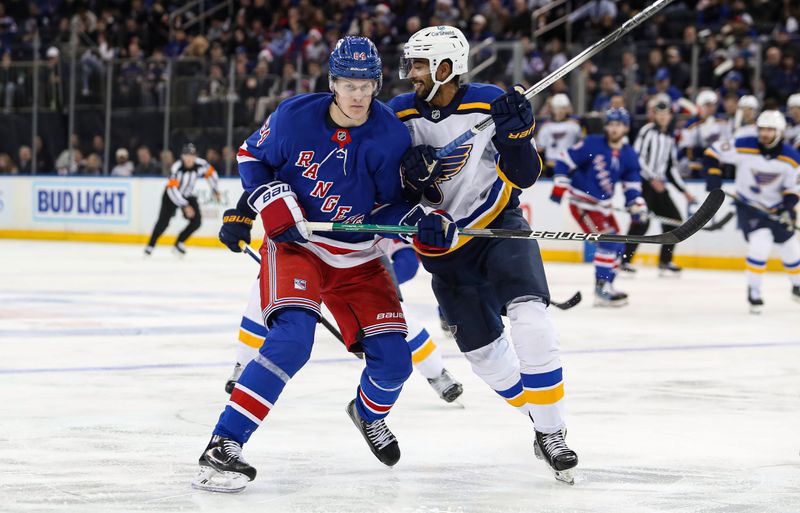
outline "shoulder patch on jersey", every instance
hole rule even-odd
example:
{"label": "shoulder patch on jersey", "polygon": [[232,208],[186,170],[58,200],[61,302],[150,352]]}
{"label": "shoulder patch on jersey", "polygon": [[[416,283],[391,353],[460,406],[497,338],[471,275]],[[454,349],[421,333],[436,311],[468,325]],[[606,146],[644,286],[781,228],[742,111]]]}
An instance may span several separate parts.
{"label": "shoulder patch on jersey", "polygon": [[747,136],[745,137],[741,137],[735,140],[734,145],[737,152],[744,153],[758,153],[758,141],[757,137]]}

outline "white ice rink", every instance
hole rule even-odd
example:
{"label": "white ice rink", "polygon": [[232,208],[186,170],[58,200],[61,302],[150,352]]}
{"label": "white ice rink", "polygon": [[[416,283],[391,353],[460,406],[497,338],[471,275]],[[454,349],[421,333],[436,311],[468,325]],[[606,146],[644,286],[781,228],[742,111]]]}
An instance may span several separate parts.
{"label": "white ice rink", "polygon": [[573,487],[555,481],[543,463],[533,458],[531,424],[472,375],[465,360],[438,328],[427,275],[421,274],[403,290],[410,310],[425,317],[452,373],[464,383],[463,408],[443,403],[417,373],[410,379],[389,421],[404,453],[396,468],[386,468],[373,457],[343,409],[354,393],[361,365],[321,328],[311,361],[292,382],[244,452],[260,474],[242,494],[226,495],[195,491],[188,486],[225,398],[223,386],[231,368],[239,322],[257,266],[246,257],[220,250],[191,248],[185,260],[178,260],[163,246],[146,262],[138,246],[0,240],[0,511],[114,512],[119,511],[303,512],[606,512],[757,513],[800,512],[800,304],[790,302],[788,280],[781,274],[765,275],[765,312],[758,318],[747,313],[742,273],[687,270],[681,280],[659,279],[654,268],[643,268],[634,280],[620,280],[619,287],[631,294],[631,306],[616,311],[591,307],[592,267],[551,263],[547,268],[553,296],[560,301],[581,289],[585,302],[567,312],[551,312],[561,333],[570,443],[581,458]]}

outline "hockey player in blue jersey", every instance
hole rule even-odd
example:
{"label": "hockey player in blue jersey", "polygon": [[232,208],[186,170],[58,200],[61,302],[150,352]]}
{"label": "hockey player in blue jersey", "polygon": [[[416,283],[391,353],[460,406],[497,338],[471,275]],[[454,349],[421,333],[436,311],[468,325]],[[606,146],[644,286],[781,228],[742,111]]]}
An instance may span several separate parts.
{"label": "hockey player in blue jersey", "polygon": [[366,365],[354,398],[345,409],[375,455],[384,464],[392,466],[400,459],[399,444],[384,422],[412,369],[403,313],[392,280],[380,262],[382,238],[362,233],[332,234],[309,233],[305,220],[417,225],[414,244],[429,250],[444,250],[457,241],[455,229],[443,213],[431,213],[402,201],[399,165],[410,142],[407,130],[384,104],[374,99],[381,87],[382,65],[374,45],[364,37],[348,37],[339,41],[329,60],[330,93],[298,95],[283,102],[264,124],[242,144],[238,154],[239,170],[245,192],[236,209],[225,214],[241,217],[241,229],[228,225],[230,246],[235,248],[240,240],[249,240],[249,221],[260,215],[267,237],[261,247],[262,265],[261,278],[262,316],[269,329],[258,356],[245,367],[200,459],[200,471],[192,486],[211,491],[241,491],[255,476],[257,471],[242,458],[242,447],[271,410],[286,384],[309,359],[322,301],[333,314],[349,349],[364,351]]}
{"label": "hockey player in blue jersey", "polygon": [[[636,221],[647,215],[647,208],[641,193],[640,165],[637,154],[625,140],[630,123],[630,116],[624,108],[616,108],[605,112],[605,135],[591,135],[562,154],[555,166],[554,185],[551,197],[553,201],[560,202],[565,192],[569,191],[570,211],[577,222],[586,233],[619,233],[620,229],[610,209],[616,183],[622,182],[627,208]],[[628,295],[614,289],[613,282],[618,272],[625,246],[622,242],[599,242],[594,257],[596,279],[595,306],[622,306],[627,304]]]}
{"label": "hockey player in blue jersey", "polygon": [[[389,104],[408,127],[415,145],[403,158],[404,187],[408,196],[427,206],[446,209],[459,227],[530,229],[518,206],[519,192],[535,183],[543,167],[532,139],[535,124],[530,104],[516,89],[506,93],[495,86],[475,83],[461,86],[458,77],[467,72],[469,45],[457,27],[440,26],[421,29],[406,42],[399,77],[409,79],[415,91],[395,97]],[[578,464],[577,454],[565,444],[564,391],[557,333],[547,313],[550,296],[538,245],[534,240],[504,239],[478,239],[461,236],[453,248],[446,251],[418,250],[423,266],[433,275],[432,287],[458,346],[478,375],[502,398],[534,421],[534,446],[537,457],[544,458],[560,480],[572,482],[571,470]],[[443,159],[436,162],[435,151],[489,115],[494,118],[496,133],[487,129]],[[505,336],[501,314],[509,317],[512,342]]]}

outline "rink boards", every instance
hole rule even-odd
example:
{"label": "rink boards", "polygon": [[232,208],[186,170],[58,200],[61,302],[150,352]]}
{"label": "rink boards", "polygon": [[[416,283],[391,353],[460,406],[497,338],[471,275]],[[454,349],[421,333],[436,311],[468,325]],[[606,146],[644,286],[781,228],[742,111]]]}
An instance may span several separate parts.
{"label": "rink boards", "polygon": [[[99,242],[145,243],[156,220],[166,182],[165,178],[87,178],[51,177],[0,177],[0,238],[88,241]],[[718,232],[702,231],[679,246],[676,252],[676,262],[684,266],[714,269],[744,269],[745,242],[736,229],[734,219]],[[215,203],[205,181],[198,181],[197,192],[204,223],[188,244],[199,246],[222,246],[217,240],[223,210],[234,207],[241,193],[241,185],[239,179],[220,179],[221,203]],[[521,194],[522,209],[532,226],[539,229],[580,231],[565,206],[556,204],[548,200],[552,185],[549,181],[543,180]],[[586,251],[582,242],[540,241],[545,259],[550,261],[577,262],[585,261]],[[161,242],[171,244],[185,222],[178,212]],[[655,263],[658,247],[642,246],[637,257],[640,261]],[[699,199],[705,196],[704,183],[692,183],[688,186]],[[672,191],[681,212],[686,212],[686,204],[682,195]],[[628,216],[623,213],[616,215],[624,231],[629,223]],[[768,270],[780,270],[780,262],[776,259],[769,262]],[[257,222],[253,239],[257,241],[264,232]],[[657,223],[652,223],[650,233],[661,231]],[[721,212],[729,211],[732,206],[724,205]],[[622,198],[619,193],[616,197],[622,207]]]}

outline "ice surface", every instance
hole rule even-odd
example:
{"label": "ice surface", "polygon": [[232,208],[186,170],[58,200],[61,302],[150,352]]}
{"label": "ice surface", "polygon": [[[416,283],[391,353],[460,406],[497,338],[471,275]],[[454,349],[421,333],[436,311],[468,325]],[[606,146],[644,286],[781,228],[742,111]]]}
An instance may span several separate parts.
{"label": "ice surface", "polygon": [[654,268],[643,268],[634,280],[619,280],[619,288],[631,293],[631,306],[616,311],[591,307],[593,272],[589,265],[550,264],[547,268],[554,298],[562,301],[581,289],[585,301],[570,311],[552,311],[562,339],[570,444],[581,456],[573,488],[555,481],[543,463],[533,458],[531,424],[473,376],[466,361],[438,328],[428,276],[423,273],[403,289],[409,310],[426,318],[453,374],[464,383],[463,408],[443,403],[417,373],[410,379],[388,422],[402,444],[403,458],[395,468],[384,468],[371,454],[344,411],[355,390],[362,363],[350,356],[321,328],[310,364],[294,379],[244,452],[260,474],[242,495],[222,495],[193,490],[189,485],[199,456],[226,398],[222,388],[231,368],[238,325],[257,268],[247,257],[218,250],[194,248],[180,261],[162,246],[146,261],[137,246],[3,241],[0,249],[0,511],[429,512],[726,512],[798,512],[800,505],[800,304],[790,302],[788,280],[781,274],[765,275],[765,312],[759,317],[748,315],[742,273],[688,270],[681,279],[659,279]]}

